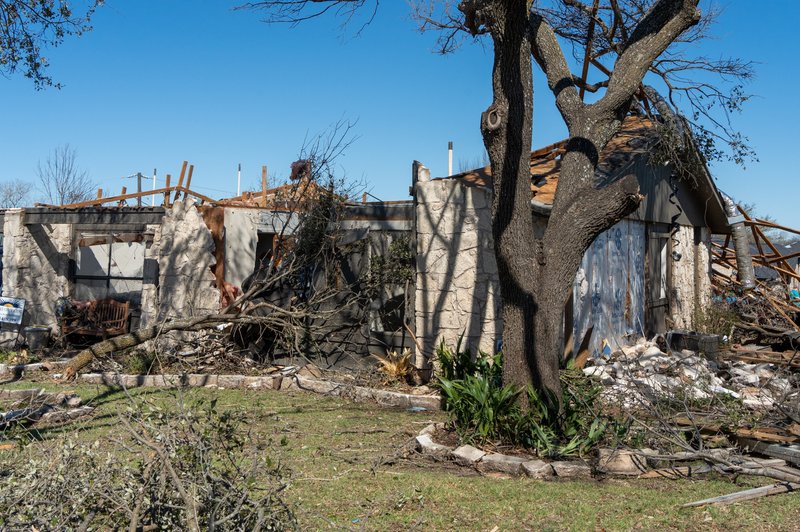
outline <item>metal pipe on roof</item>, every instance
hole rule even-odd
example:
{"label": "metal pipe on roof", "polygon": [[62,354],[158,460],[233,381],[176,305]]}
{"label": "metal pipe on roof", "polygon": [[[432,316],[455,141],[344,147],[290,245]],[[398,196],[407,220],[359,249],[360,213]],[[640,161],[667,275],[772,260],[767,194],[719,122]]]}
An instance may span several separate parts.
{"label": "metal pipe on roof", "polygon": [[735,251],[737,267],[737,276],[744,290],[750,290],[756,287],[754,270],[750,246],[750,240],[748,234],[747,228],[744,222],[744,217],[739,213],[735,201],[728,195],[720,191],[728,218],[728,222],[731,227]]}
{"label": "metal pipe on roof", "polygon": [[448,177],[453,175],[453,141],[449,141],[448,144]]}

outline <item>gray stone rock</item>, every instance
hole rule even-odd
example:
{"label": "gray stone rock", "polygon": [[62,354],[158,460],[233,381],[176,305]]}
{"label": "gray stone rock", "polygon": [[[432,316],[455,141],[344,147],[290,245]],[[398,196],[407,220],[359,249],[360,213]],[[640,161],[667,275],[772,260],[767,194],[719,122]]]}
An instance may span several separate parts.
{"label": "gray stone rock", "polygon": [[598,462],[597,469],[601,472],[612,475],[638,475],[647,470],[646,458],[627,450],[604,449],[600,449],[598,453]]}
{"label": "gray stone rock", "polygon": [[424,455],[430,456],[438,458],[443,458],[449,455],[451,451],[449,447],[433,442],[428,434],[416,436],[417,449]]}
{"label": "gray stone rock", "polygon": [[561,478],[580,479],[591,479],[591,467],[584,462],[574,461],[559,461],[551,463],[557,477]]}
{"label": "gray stone rock", "polygon": [[656,346],[652,346],[644,350],[642,354],[642,358],[646,358],[659,357],[665,354]]}
{"label": "gray stone rock", "polygon": [[457,463],[464,466],[470,466],[481,460],[487,453],[470,445],[464,445],[453,450],[451,454]]}
{"label": "gray stone rock", "polygon": [[501,454],[491,454],[483,457],[477,465],[479,470],[485,472],[496,472],[505,473],[516,476],[521,475],[522,464],[530,460],[530,457],[524,457],[512,456]]}
{"label": "gray stone rock", "polygon": [[556,475],[552,465],[541,460],[531,460],[522,464],[522,472],[528,477],[541,480],[553,478]]}

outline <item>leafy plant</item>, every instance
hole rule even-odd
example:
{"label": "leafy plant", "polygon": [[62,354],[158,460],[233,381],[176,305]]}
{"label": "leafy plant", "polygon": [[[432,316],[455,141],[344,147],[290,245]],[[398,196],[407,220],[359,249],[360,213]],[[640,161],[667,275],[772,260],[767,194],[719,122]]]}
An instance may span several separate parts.
{"label": "leafy plant", "polygon": [[518,412],[516,402],[519,392],[510,385],[499,387],[495,385],[491,379],[484,375],[469,375],[464,379],[449,380],[440,378],[440,384],[446,407],[450,414],[460,438],[464,441],[486,441],[492,439],[506,439],[513,436],[513,430]]}
{"label": "leafy plant", "polygon": [[159,365],[157,357],[155,353],[151,351],[141,350],[134,350],[125,357],[122,362],[123,368],[126,373],[137,375],[146,375],[155,371]]}
{"label": "leafy plant", "polygon": [[452,425],[462,441],[483,442],[494,440],[535,450],[540,456],[552,458],[584,454],[600,442],[611,425],[610,421],[597,415],[594,410],[594,403],[601,389],[583,376],[580,371],[570,368],[562,372],[562,395],[561,400],[550,391],[538,392],[531,386],[526,389],[528,407],[525,411],[519,406],[518,397],[523,391],[502,383],[502,352],[491,356],[481,353],[475,358],[468,350],[460,350],[460,340],[454,350],[440,342],[436,352],[442,375],[438,378],[445,409],[449,412]]}

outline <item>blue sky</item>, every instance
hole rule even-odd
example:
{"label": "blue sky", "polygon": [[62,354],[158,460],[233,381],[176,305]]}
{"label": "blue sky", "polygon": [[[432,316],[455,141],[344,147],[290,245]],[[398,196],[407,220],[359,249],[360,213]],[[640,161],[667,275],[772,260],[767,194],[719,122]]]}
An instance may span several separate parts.
{"label": "blue sky", "polygon": [[[340,161],[341,171],[354,180],[363,180],[373,195],[382,199],[407,199],[412,160],[420,160],[439,176],[447,171],[447,141],[454,140],[456,168],[480,158],[483,150],[478,116],[490,101],[491,50],[480,45],[468,45],[449,57],[434,54],[435,34],[418,34],[404,1],[383,2],[375,20],[358,36],[339,27],[339,22],[328,17],[294,27],[262,24],[258,12],[230,10],[235,2],[204,0],[107,0],[94,19],[94,31],[48,52],[52,74],[65,88],[36,91],[25,77],[0,78],[0,97],[4,103],[0,136],[0,181],[22,179],[36,186],[36,165],[56,146],[68,143],[78,151],[78,162],[105,191],[134,190],[136,182],[122,178],[136,172],[177,175],[185,158],[195,165],[192,188],[216,198],[236,193],[236,167],[242,163],[242,187],[260,187],[260,165],[268,165],[272,183],[285,177],[305,138],[320,132],[340,119],[355,121],[357,139]],[[757,77],[746,89],[756,95],[736,122],[755,147],[760,161],[741,168],[727,163],[711,167],[720,187],[741,201],[756,203],[759,212],[790,226],[800,227],[800,210],[796,206],[798,167],[795,158],[800,107],[788,93],[800,80],[794,65],[792,32],[800,14],[800,4],[793,1],[773,0],[761,4],[756,17],[752,2],[720,2],[725,10],[704,52],[714,56],[722,54],[757,61]],[[536,75],[534,147],[560,140],[566,132],[540,74]]]}

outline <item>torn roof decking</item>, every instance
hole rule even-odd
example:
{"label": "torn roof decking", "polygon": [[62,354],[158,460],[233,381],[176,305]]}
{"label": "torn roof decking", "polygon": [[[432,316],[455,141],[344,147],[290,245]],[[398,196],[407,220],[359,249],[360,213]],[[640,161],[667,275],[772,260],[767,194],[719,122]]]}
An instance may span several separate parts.
{"label": "torn roof decking", "polygon": [[[634,173],[639,180],[641,192],[647,197],[638,210],[629,218],[666,223],[677,222],[687,225],[708,226],[715,233],[724,234],[730,232],[720,194],[706,168],[696,178],[693,186],[670,178],[671,170],[663,165],[650,165],[645,157],[639,157],[650,153],[659,141],[659,134],[652,119],[638,116],[630,116],[625,119],[619,131],[608,143],[600,154],[596,178],[598,183],[608,183],[628,173]],[[538,212],[545,212],[553,205],[561,168],[561,160],[567,140],[531,152],[530,166],[532,206],[539,206]],[[491,187],[491,168],[488,166],[441,179],[458,179],[467,186]]]}

